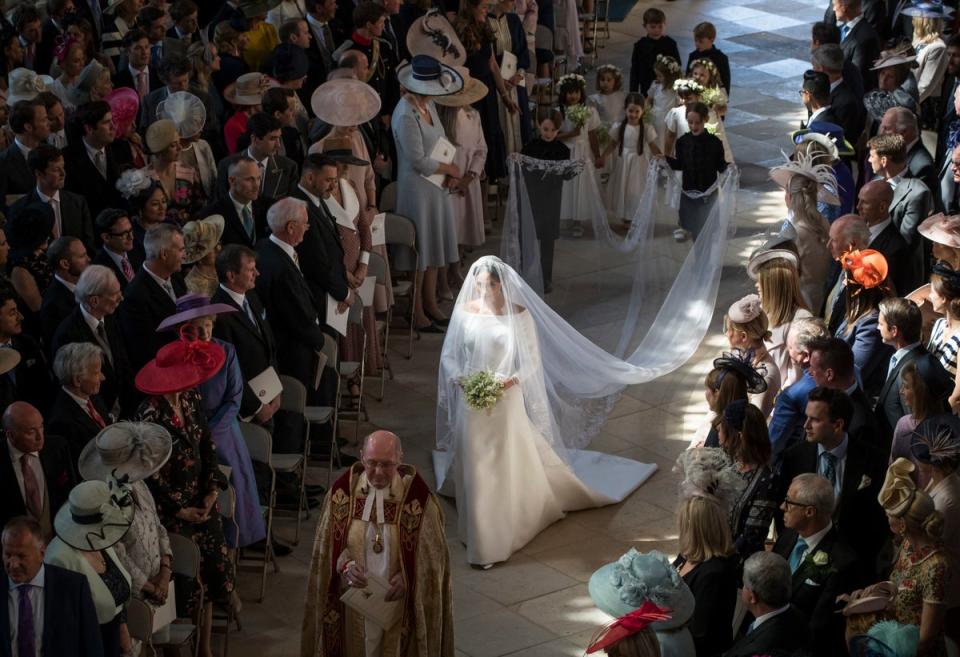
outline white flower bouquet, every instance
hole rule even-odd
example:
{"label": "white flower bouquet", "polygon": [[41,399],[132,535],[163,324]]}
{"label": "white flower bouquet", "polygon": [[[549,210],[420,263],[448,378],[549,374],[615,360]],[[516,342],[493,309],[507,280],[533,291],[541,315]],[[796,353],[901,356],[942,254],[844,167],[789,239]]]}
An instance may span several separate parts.
{"label": "white flower bouquet", "polygon": [[580,104],[566,108],[566,117],[578,127],[582,127],[586,124],[590,117],[590,109],[585,105]]}
{"label": "white flower bouquet", "polygon": [[502,397],[504,390],[504,383],[489,370],[481,370],[469,376],[460,378],[460,384],[464,392],[465,401],[470,408],[489,411]]}

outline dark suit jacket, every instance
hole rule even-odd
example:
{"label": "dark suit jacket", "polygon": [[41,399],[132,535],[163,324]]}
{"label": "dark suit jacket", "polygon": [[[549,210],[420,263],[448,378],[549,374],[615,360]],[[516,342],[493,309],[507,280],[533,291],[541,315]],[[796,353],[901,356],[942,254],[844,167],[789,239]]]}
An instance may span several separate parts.
{"label": "dark suit jacket", "polygon": [[[159,348],[177,338],[174,331],[157,332],[156,329],[163,320],[176,312],[176,304],[142,266],[127,288],[119,309],[119,321],[127,353],[134,376],[149,361],[155,357]],[[171,279],[175,294],[178,298],[187,292],[181,276],[174,275]]]}
{"label": "dark suit jacket", "polygon": [[[62,235],[74,237],[81,240],[87,249],[88,253],[92,255],[95,245],[100,241],[96,235],[87,199],[81,193],[74,193],[64,189],[59,192],[61,213]],[[43,203],[36,191],[36,185],[34,185],[25,196],[13,204],[10,209],[11,216],[21,209],[32,203]]]}
{"label": "dark suit jacket", "polygon": [[843,129],[845,138],[855,144],[864,128],[866,117],[866,113],[862,98],[856,94],[852,87],[845,79],[841,79],[838,85],[831,91],[830,104],[832,112]]}
{"label": "dark suit jacket", "polygon": [[[884,0],[863,0],[862,5],[862,15],[865,20],[870,23],[880,38],[886,39],[889,35],[889,21],[888,12]],[[824,15],[824,21],[832,25],[837,25],[837,19],[831,3],[829,5]],[[893,0],[895,5],[896,0]]]}
{"label": "dark suit jacket", "polygon": [[[834,613],[837,608],[835,601],[838,595],[851,592],[865,584],[856,553],[839,534],[837,528],[831,528],[817,545],[813,553],[808,552],[806,557],[793,574],[791,603],[807,617],[810,626],[812,642],[825,657],[846,657],[847,653],[844,637],[845,624],[843,615]],[[780,535],[772,550],[788,560],[796,544],[798,535],[795,530],[785,529]],[[823,551],[830,559],[824,571],[820,571],[813,563],[812,555]]]}
{"label": "dark suit jacket", "polygon": [[[51,524],[58,509],[67,501],[70,490],[79,481],[76,472],[76,465],[71,459],[70,453],[64,440],[56,435],[45,435],[44,447],[39,451],[39,457],[44,474],[48,497]],[[0,515],[0,525],[5,525],[7,521],[16,516],[27,515],[26,507],[11,460],[9,446],[5,438],[0,445]],[[6,613],[0,615],[7,619]]]}
{"label": "dark suit jacket", "polygon": [[[111,315],[104,318],[105,330],[111,353],[112,360],[107,358],[105,353],[102,359],[102,372],[105,379],[102,383],[99,397],[108,409],[112,408],[119,398],[121,409],[121,416],[126,417],[135,410],[134,405],[138,397],[134,388],[134,378],[135,374],[128,359],[126,348],[116,316]],[[54,335],[51,345],[53,353],[61,346],[71,342],[84,342],[100,346],[95,336],[86,321],[78,305],[60,325]]]}
{"label": "dark suit jacket", "polygon": [[[128,65],[123,65],[113,76],[114,88],[125,87],[136,90],[136,83]],[[156,68],[152,66],[148,66],[148,84],[149,92],[153,92],[163,86],[163,82],[160,79]]]}
{"label": "dark suit jacket", "polygon": [[[907,170],[903,173],[905,177],[919,179],[933,192],[937,191],[939,184],[938,170],[935,164],[933,158],[919,138],[914,145],[908,152]],[[936,211],[942,210],[939,194],[934,194],[934,203]]]}
{"label": "dark suit jacket", "polygon": [[[83,409],[61,387],[46,418],[45,428],[56,435],[64,438],[74,463],[79,459],[80,453],[87,443],[97,435],[102,428]],[[111,423],[111,418],[108,410],[98,395],[91,398],[97,412],[107,424]]]}
{"label": "dark suit jacket", "polygon": [[[836,125],[840,125],[840,119],[837,114],[833,109],[832,106],[828,106],[823,111],[818,114],[814,120],[817,122],[823,122],[832,123]],[[805,128],[810,122],[809,116],[807,121],[801,123],[801,129]]]}
{"label": "dark suit jacket", "polygon": [[791,654],[798,650],[805,650],[809,644],[809,628],[806,617],[795,606],[791,605],[788,610],[766,621],[753,631],[743,636],[734,643],[729,650],[724,653],[724,657],[752,657],[759,654],[763,655],[778,651]]}
{"label": "dark suit jacket", "polygon": [[896,365],[889,373],[883,386],[880,390],[875,410],[879,430],[886,444],[891,444],[894,429],[899,419],[908,413],[900,396],[901,375],[904,367],[915,360],[927,351],[922,343],[917,345],[898,360]]}
{"label": "dark suit jacket", "polygon": [[105,208],[125,208],[126,203],[115,186],[123,170],[131,165],[129,148],[119,140],[106,147],[107,173],[106,179],[101,175],[87,153],[82,138],[71,144],[64,151],[66,174],[66,190],[85,197],[89,208],[90,216],[96,216]]}
{"label": "dark suit jacket", "polygon": [[870,242],[869,247],[882,253],[886,259],[889,268],[888,279],[893,284],[898,295],[906,295],[921,285],[923,280],[917,278],[913,251],[903,238],[896,226],[892,222]]}
{"label": "dark suit jacket", "polygon": [[267,238],[257,244],[259,277],[256,282],[256,293],[263,302],[276,338],[278,361],[281,373],[293,376],[302,382],[308,389],[312,389],[316,362],[315,352],[321,351],[325,340],[323,330],[325,316],[318,316],[317,305],[303,275],[294,262],[280,247]]}
{"label": "dark suit jacket", "polygon": [[835,335],[848,343],[852,349],[856,366],[859,368],[862,384],[868,396],[876,394],[882,386],[885,379],[887,365],[893,353],[893,348],[883,343],[878,326],[879,318],[879,311],[873,311],[854,322],[852,329],[848,331],[848,327],[845,318],[840,324]]}
{"label": "dark suit jacket", "polygon": [[[21,360],[14,370],[14,375],[11,380],[15,380],[15,400],[28,402],[44,413],[53,398],[54,385],[50,373],[48,362],[38,342],[31,336],[24,334],[19,334],[12,339],[12,346],[21,354]],[[8,372],[6,377],[11,378]]]}
{"label": "dark suit jacket", "polygon": [[291,196],[304,200],[307,204],[310,227],[305,234],[302,243],[296,247],[304,277],[312,293],[321,319],[326,317],[327,292],[339,301],[346,300],[349,291],[343,259],[343,247],[334,220],[321,199],[321,205],[317,208],[298,187]]}
{"label": "dark suit jacket", "polygon": [[44,342],[51,357],[56,354],[51,348],[53,336],[62,321],[71,314],[76,306],[74,293],[58,280],[54,278],[44,294],[40,311],[40,321]]}
{"label": "dark suit jacket", "polygon": [[[221,314],[214,326],[214,336],[234,345],[244,381],[249,381],[271,366],[278,370],[276,355],[276,345],[272,329],[262,303],[254,290],[246,292],[246,298],[256,319],[256,326],[251,322],[243,309],[234,302],[230,295],[218,288],[211,299],[211,303],[223,303],[235,308],[240,312]],[[258,411],[262,402],[248,385],[244,385],[240,408],[240,417],[250,417]]]}
{"label": "dark suit jacket", "polygon": [[871,70],[874,61],[878,58],[880,50],[880,40],[877,32],[868,20],[860,20],[847,35],[840,44],[843,51],[845,60],[852,62],[860,72],[864,87],[864,91],[871,91],[877,88],[877,81],[876,72]]}
{"label": "dark suit jacket", "polygon": [[816,385],[809,373],[804,372],[800,379],[780,392],[777,396],[769,427],[770,438],[775,460],[791,445],[802,439],[802,431],[806,416],[806,406],[809,393]]}
{"label": "dark suit jacket", "polygon": [[0,208],[6,211],[8,207],[6,200],[7,194],[26,194],[36,186],[36,180],[34,175],[27,165],[26,159],[16,143],[12,143],[0,153]]}
{"label": "dark suit jacket", "polygon": [[57,43],[57,38],[63,34],[63,30],[54,23],[52,19],[48,17],[43,22],[41,28],[41,40],[36,49],[36,58],[34,64],[34,70],[39,74],[49,74],[54,56],[54,50]]}
{"label": "dark suit jacket", "polygon": [[[124,292],[129,282],[123,273],[122,269],[118,266],[110,255],[105,252],[104,247],[100,247],[92,257],[91,264],[101,265],[107,267],[113,271],[121,287]],[[139,270],[142,264],[142,257],[136,248],[127,253],[127,257],[130,262],[132,268],[135,274]]]}
{"label": "dark suit jacket", "polygon": [[[279,199],[292,194],[296,188],[299,180],[298,167],[294,161],[284,156],[276,155],[271,157],[265,172],[261,195],[273,199]],[[229,156],[219,162],[215,196],[219,198],[226,198],[229,189],[228,170],[231,164],[244,156],[246,152],[242,151]]]}
{"label": "dark suit jacket", "polygon": [[269,235],[269,230],[266,220],[266,214],[270,201],[262,197],[254,201],[251,206],[254,220],[255,239],[251,240],[244,228],[233,202],[227,193],[202,210],[196,217],[202,218],[217,214],[224,216],[224,230],[220,241],[221,245],[240,244],[253,249],[259,240]]}
{"label": "dark suit jacket", "polygon": [[[872,574],[877,555],[877,547],[882,544],[889,534],[886,516],[882,508],[877,502],[877,496],[883,481],[888,459],[889,449],[885,452],[851,436],[848,440],[848,447],[840,493],[834,513],[834,522],[839,532],[858,555]],[[785,494],[790,482],[801,473],[818,473],[818,444],[804,441],[787,450],[784,456],[781,469],[781,499]]]}
{"label": "dark suit jacket", "polygon": [[[42,650],[44,656],[71,657],[100,657],[103,653],[102,641],[95,607],[87,579],[84,575],[50,564],[44,564],[44,589]],[[11,639],[12,633],[9,623],[9,613],[1,613],[0,618],[0,657],[12,656]],[[10,585],[6,572],[0,571],[0,584],[5,592]]]}

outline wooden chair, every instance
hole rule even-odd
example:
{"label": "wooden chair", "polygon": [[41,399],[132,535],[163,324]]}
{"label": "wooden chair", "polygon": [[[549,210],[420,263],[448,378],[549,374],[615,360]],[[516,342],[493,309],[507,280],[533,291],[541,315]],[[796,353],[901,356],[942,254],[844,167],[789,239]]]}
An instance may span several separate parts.
{"label": "wooden chair", "polygon": [[409,311],[408,315],[410,320],[408,352],[405,357],[409,360],[413,354],[413,341],[416,330],[414,326],[413,311],[416,297],[419,293],[419,288],[421,277],[419,273],[419,253],[417,249],[417,235],[415,223],[405,216],[387,212],[385,218],[385,244],[403,248],[410,249],[414,255],[414,282],[395,280],[392,288],[394,299],[405,298],[409,300]]}
{"label": "wooden chair", "polygon": [[272,465],[272,437],[262,426],[240,421],[240,428],[251,459],[263,463],[269,467],[271,475],[269,491],[267,497],[267,505],[260,505],[266,521],[266,528],[265,545],[262,559],[258,557],[248,557],[242,553],[238,559],[238,567],[246,568],[251,562],[260,562],[255,569],[261,572],[259,591],[257,601],[262,602],[264,595],[266,573],[268,564],[272,562],[275,572],[279,571],[272,547],[273,516],[276,503],[276,475]]}

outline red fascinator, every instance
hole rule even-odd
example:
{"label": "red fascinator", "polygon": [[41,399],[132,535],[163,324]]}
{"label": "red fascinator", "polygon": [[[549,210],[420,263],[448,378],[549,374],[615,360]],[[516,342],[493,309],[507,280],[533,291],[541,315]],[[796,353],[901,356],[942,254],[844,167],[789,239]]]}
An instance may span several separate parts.
{"label": "red fascinator", "polygon": [[136,91],[126,87],[118,87],[103,99],[110,105],[112,118],[117,138],[124,136],[136,119],[139,111],[140,100]]}
{"label": "red fascinator", "polygon": [[865,289],[871,289],[881,286],[886,280],[888,273],[888,265],[884,256],[878,251],[871,249],[865,249],[846,252],[841,258],[842,269],[848,273],[848,280],[853,282]]}
{"label": "red fascinator", "polygon": [[667,620],[671,617],[670,610],[658,606],[647,599],[639,608],[617,619],[600,629],[594,637],[586,652],[590,654],[603,650],[649,627],[651,623]]}
{"label": "red fascinator", "polygon": [[213,378],[224,365],[226,357],[223,348],[214,342],[205,342],[196,339],[196,333],[189,325],[181,328],[179,340],[163,346],[159,349],[155,358],[142,367],[135,379],[135,385],[138,390],[149,395],[171,394],[184,391],[197,386]]}

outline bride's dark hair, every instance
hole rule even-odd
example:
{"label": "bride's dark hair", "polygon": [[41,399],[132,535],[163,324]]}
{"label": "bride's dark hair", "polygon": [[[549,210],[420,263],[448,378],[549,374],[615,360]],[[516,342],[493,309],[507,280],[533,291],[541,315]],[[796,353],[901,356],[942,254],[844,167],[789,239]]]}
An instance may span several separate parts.
{"label": "bride's dark hair", "polygon": [[485,262],[477,265],[477,270],[476,274],[478,275],[485,272],[498,283],[502,283],[499,269],[494,262]]}

